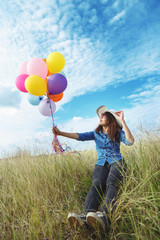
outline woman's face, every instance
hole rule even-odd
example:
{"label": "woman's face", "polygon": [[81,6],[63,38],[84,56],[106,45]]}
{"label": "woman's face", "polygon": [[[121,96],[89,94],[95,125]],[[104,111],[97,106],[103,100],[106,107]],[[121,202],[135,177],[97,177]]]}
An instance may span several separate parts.
{"label": "woman's face", "polygon": [[107,126],[108,122],[108,119],[106,115],[102,113],[100,117],[99,125],[103,126]]}

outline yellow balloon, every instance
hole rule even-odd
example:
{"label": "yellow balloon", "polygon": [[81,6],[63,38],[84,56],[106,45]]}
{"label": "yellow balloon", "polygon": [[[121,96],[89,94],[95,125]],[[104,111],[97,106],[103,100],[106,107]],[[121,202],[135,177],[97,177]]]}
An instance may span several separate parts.
{"label": "yellow balloon", "polygon": [[30,75],[27,79],[26,77],[25,83],[25,87],[30,94],[37,96],[42,96],[46,93],[47,89],[47,87],[46,83],[40,76],[34,75]]}
{"label": "yellow balloon", "polygon": [[63,55],[61,53],[57,52],[52,52],[54,53],[50,53],[47,58],[46,61],[47,66],[50,73],[55,74],[53,73],[58,73],[64,68],[65,64],[65,59]]}

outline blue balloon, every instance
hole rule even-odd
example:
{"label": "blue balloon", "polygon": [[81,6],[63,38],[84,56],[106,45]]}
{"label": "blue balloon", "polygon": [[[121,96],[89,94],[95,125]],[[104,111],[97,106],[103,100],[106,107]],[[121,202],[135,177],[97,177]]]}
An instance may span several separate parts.
{"label": "blue balloon", "polygon": [[36,96],[29,93],[28,95],[28,99],[29,103],[35,106],[39,105],[39,104],[43,98],[43,96]]}

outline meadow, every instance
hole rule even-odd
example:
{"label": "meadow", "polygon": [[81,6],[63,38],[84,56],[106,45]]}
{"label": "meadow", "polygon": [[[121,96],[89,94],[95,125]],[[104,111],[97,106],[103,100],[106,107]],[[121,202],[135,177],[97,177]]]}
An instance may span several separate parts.
{"label": "meadow", "polygon": [[0,160],[0,240],[34,239],[39,240],[61,239],[74,240],[96,239],[125,240],[156,240],[160,239],[160,144],[160,138],[158,131],[149,133],[145,132],[135,143],[134,145],[129,147],[122,145],[121,150],[127,162],[127,171],[120,188],[117,204],[112,216],[111,230],[108,234],[102,236],[99,232],[84,228],[80,230],[71,230],[67,221],[67,216],[69,212],[75,212],[81,214],[86,195],[91,185],[92,179],[92,174],[96,160],[96,154],[95,150],[90,150],[81,152],[81,157],[77,154],[58,155],[52,154],[47,155],[31,156],[29,152],[25,151],[20,151],[14,156]]}

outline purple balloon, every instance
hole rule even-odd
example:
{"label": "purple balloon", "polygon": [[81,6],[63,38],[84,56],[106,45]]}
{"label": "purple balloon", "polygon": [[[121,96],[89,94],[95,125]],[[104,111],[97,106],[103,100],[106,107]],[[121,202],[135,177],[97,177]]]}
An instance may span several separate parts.
{"label": "purple balloon", "polygon": [[54,95],[54,94],[58,94],[62,92],[66,89],[67,85],[67,80],[65,76],[59,73],[55,73],[57,74],[51,74],[53,75],[49,76],[47,83],[47,87],[49,94]]}
{"label": "purple balloon", "polygon": [[[48,99],[43,99],[39,104],[39,110],[42,115],[47,116],[51,116],[53,112],[54,113],[56,110],[56,106],[54,102],[52,100]],[[51,111],[52,108],[52,113]]]}

